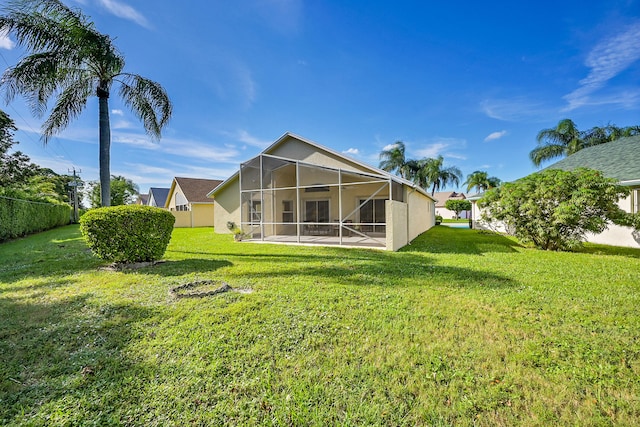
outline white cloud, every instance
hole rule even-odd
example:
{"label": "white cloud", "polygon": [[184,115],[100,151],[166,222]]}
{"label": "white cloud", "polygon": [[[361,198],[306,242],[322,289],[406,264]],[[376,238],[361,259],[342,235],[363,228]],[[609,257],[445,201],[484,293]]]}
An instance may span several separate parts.
{"label": "white cloud", "polygon": [[439,143],[434,143],[415,151],[419,157],[425,157],[432,158],[442,154],[444,150],[446,150],[449,146],[449,144],[441,142],[437,142]]}
{"label": "white cloud", "polygon": [[124,114],[123,110],[119,109],[115,109],[111,110],[111,113],[115,115],[124,116]]}
{"label": "white cloud", "polygon": [[190,159],[201,162],[205,161],[219,163],[229,163],[240,164],[239,157],[240,153],[234,146],[216,146],[198,141],[164,138],[159,142],[152,142],[146,135],[138,134],[129,134],[119,132],[113,135],[113,141],[119,143],[130,145],[143,149],[157,151],[163,153]]}
{"label": "white cloud", "polygon": [[109,12],[118,17],[132,21],[143,27],[148,28],[150,27],[149,23],[145,17],[132,7],[126,4],[119,2],[115,0],[99,0],[100,4],[108,10]]}
{"label": "white cloud", "polygon": [[557,112],[546,107],[541,103],[530,100],[523,97],[516,97],[509,99],[486,99],[480,103],[480,108],[483,113],[489,117],[497,120],[508,121],[535,120],[541,120],[548,118],[548,114]]}
{"label": "white cloud", "polygon": [[391,144],[389,144],[384,146],[382,150],[384,151],[388,151],[393,149],[397,147],[397,144],[395,143]]}
{"label": "white cloud", "polygon": [[484,140],[486,142],[499,139],[508,134],[506,130],[501,130],[503,131],[499,131],[493,132],[487,136]]}
{"label": "white cloud", "polygon": [[606,83],[626,69],[640,58],[640,22],[636,22],[614,36],[604,39],[593,48],[587,57],[585,64],[590,70],[586,78],[580,80],[580,86],[572,92],[562,97],[569,103],[563,111],[571,111],[591,103],[589,98],[592,93],[604,87]]}
{"label": "white cloud", "polygon": [[226,135],[236,138],[239,141],[246,144],[263,149],[271,145],[272,141],[264,140],[258,138],[249,134],[246,130],[239,130],[234,134],[226,133]]}
{"label": "white cloud", "polygon": [[3,31],[1,32],[0,33],[0,48],[8,50],[10,50],[14,48],[16,44],[9,37],[7,33],[8,32]]}
{"label": "white cloud", "polygon": [[360,153],[359,149],[355,148],[350,148],[346,150],[341,153],[353,155],[356,156],[360,154]]}
{"label": "white cloud", "polygon": [[132,123],[128,121],[124,120],[118,120],[113,123],[111,127],[113,128],[111,129],[129,129],[137,127]]}

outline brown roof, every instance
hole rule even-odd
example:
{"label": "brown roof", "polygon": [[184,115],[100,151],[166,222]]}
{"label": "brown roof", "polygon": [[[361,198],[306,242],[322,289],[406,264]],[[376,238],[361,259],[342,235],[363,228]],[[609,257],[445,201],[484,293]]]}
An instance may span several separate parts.
{"label": "brown roof", "polygon": [[462,200],[466,199],[464,193],[459,193],[451,191],[446,192],[436,192],[433,196],[436,200],[436,207],[445,207],[446,201],[451,199]]}
{"label": "brown roof", "polygon": [[188,201],[191,203],[211,203],[214,201],[206,196],[206,195],[223,182],[221,180],[175,177],[175,181]]}

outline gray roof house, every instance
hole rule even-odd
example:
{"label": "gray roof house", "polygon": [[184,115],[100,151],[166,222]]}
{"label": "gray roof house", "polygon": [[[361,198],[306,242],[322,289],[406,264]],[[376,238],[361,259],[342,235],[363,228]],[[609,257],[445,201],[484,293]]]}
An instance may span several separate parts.
{"label": "gray roof house", "polygon": [[[640,136],[632,136],[623,138],[607,143],[586,148],[563,159],[544,169],[559,169],[569,171],[582,167],[601,171],[605,177],[616,179],[620,184],[630,188],[630,195],[618,201],[620,208],[629,213],[640,213]],[[631,228],[610,224],[605,231],[596,235],[588,233],[587,238],[589,242],[636,248],[640,248],[640,233]],[[485,224],[480,218],[481,212],[476,203],[482,194],[467,197],[473,204],[474,228],[489,228],[504,232],[504,226],[497,224]]]}
{"label": "gray roof house", "polygon": [[149,206],[164,208],[170,189],[168,188],[151,187],[149,190],[148,198],[147,202]]}

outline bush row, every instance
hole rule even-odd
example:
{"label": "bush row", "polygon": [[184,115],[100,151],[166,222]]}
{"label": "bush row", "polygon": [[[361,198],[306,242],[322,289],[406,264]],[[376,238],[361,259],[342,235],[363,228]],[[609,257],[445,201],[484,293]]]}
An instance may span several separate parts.
{"label": "bush row", "polygon": [[71,211],[70,205],[62,204],[55,204],[16,199],[0,196],[0,241],[6,240],[68,224],[70,223]]}

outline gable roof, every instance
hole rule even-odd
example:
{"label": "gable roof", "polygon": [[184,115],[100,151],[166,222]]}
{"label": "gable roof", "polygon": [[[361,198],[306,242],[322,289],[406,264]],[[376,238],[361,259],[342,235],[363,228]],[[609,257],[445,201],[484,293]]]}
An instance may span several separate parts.
{"label": "gable roof", "polygon": [[450,191],[446,192],[435,192],[432,197],[436,200],[436,207],[444,207],[447,200],[462,200],[466,199],[464,193],[458,193],[454,191]]}
{"label": "gable roof", "polygon": [[138,196],[136,202],[137,204],[146,205],[148,204],[148,194],[138,194]]}
{"label": "gable roof", "polygon": [[[177,185],[189,203],[212,203],[212,200],[207,197],[207,194],[213,190],[223,182],[220,180],[195,178],[175,177],[168,194],[173,194]],[[169,198],[167,198],[168,203]]]}
{"label": "gable roof", "polygon": [[169,193],[169,188],[150,187],[149,192],[149,203],[153,199],[156,207],[164,207],[166,201]]}
{"label": "gable roof", "polygon": [[624,137],[611,142],[586,148],[575,153],[551,165],[544,169],[560,169],[568,171],[583,167],[599,170],[607,177],[616,179],[623,183],[627,181],[636,181],[640,180],[640,136]]}
{"label": "gable roof", "polygon": [[[318,150],[326,152],[358,167],[366,170],[371,173],[388,177],[399,183],[409,186],[422,194],[435,201],[435,199],[426,191],[412,182],[389,173],[380,169],[354,159],[336,151],[290,132],[286,132],[270,146],[263,150],[260,154],[270,154],[291,138],[306,144]],[[234,181],[240,175],[238,170],[234,174],[224,181],[217,187],[207,194],[208,197],[214,196],[214,194],[226,187],[230,183]]]}

